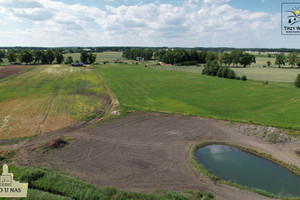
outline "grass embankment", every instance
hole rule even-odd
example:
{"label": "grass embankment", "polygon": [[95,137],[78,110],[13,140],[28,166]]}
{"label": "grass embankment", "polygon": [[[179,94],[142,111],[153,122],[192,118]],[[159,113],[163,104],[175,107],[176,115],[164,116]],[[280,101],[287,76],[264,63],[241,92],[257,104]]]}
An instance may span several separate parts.
{"label": "grass embankment", "polygon": [[117,96],[123,109],[128,110],[153,111],[159,112],[185,114],[226,120],[244,122],[285,128],[300,129],[300,114],[298,111],[300,108],[300,90],[291,85],[285,84],[270,84],[266,85],[259,82],[231,80],[215,77],[206,76],[198,74],[168,71],[150,69],[143,66],[139,66],[120,64],[111,64],[103,66],[96,66],[108,84],[110,88]]}
{"label": "grass embankment", "polygon": [[149,200],[184,200],[209,199],[213,199],[213,196],[209,192],[202,194],[198,191],[174,192],[162,192],[158,194],[149,194],[130,192],[121,191],[111,187],[99,188],[91,184],[88,184],[76,178],[68,176],[51,171],[47,169],[37,168],[28,168],[30,167],[21,168],[10,166],[9,169],[10,172],[14,173],[14,179],[23,182],[29,183],[28,199],[51,199],[55,200],[66,199],[74,199],[83,200],[92,199],[94,200],[99,199],[103,200],[116,199],[124,200],[128,199]]}
{"label": "grass embankment", "polygon": [[103,102],[110,100],[103,85],[95,71],[85,68],[74,68],[62,65],[52,65],[50,66],[37,66],[26,72],[18,76],[11,76],[0,80],[0,139],[9,139],[17,137],[26,137],[63,128],[82,121],[86,121],[97,116],[101,116],[105,109]]}
{"label": "grass embankment", "polygon": [[263,158],[279,165],[286,168],[296,175],[300,176],[300,168],[292,164],[289,164],[272,156],[272,155],[242,146],[226,142],[218,141],[202,141],[202,142],[195,144],[190,151],[190,163],[194,169],[199,175],[208,177],[212,180],[216,182],[229,185],[240,188],[241,189],[251,191],[268,197],[275,198],[287,199],[300,200],[300,197],[289,198],[285,198],[277,196],[276,195],[260,189],[256,188],[252,188],[235,183],[230,181],[224,180],[222,180],[217,176],[209,172],[198,160],[196,156],[196,151],[200,148],[210,145],[217,144],[231,146],[241,150]]}

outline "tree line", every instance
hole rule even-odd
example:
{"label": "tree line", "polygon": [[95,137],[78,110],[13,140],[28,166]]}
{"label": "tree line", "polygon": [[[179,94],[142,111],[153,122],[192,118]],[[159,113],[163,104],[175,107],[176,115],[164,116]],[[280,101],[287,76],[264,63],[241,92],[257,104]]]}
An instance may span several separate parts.
{"label": "tree line", "polygon": [[137,57],[142,57],[146,60],[151,60],[153,56],[153,50],[151,49],[127,49],[123,51],[123,57],[124,57],[131,60],[136,60]]}
{"label": "tree line", "polygon": [[165,63],[175,65],[173,64],[180,65],[189,65],[204,64],[210,61],[216,61],[222,66],[224,65],[229,67],[232,65],[236,67],[240,66],[245,67],[252,64],[256,62],[256,59],[254,55],[247,53],[245,53],[241,50],[236,49],[229,53],[221,53],[209,52],[203,51],[199,52],[195,50],[176,49],[170,50],[163,50],[157,51],[153,54],[152,50],[130,49],[132,50],[125,50],[123,53],[123,57],[134,60],[138,57],[143,57],[147,54],[144,60],[148,60],[154,57],[154,59],[159,60]]}
{"label": "tree line", "polygon": [[283,65],[287,64],[285,63],[290,63],[288,64],[292,67],[295,67],[297,65],[300,69],[300,62],[299,53],[297,52],[292,52],[287,55],[287,56],[284,54],[283,53],[276,55],[275,64],[276,66],[277,64],[279,68]]}
{"label": "tree line", "polygon": [[[32,63],[37,64],[51,64],[54,62],[58,64],[63,64],[61,63],[69,64],[73,63],[73,57],[69,56],[65,59],[61,51],[53,51],[52,49],[42,50],[18,50],[12,49],[7,52],[3,51],[0,51],[0,63],[3,62],[3,58],[7,58],[9,63],[13,64],[20,63],[24,63],[28,64]],[[81,62],[85,64],[91,64],[95,62],[96,60],[96,54],[90,53],[86,51],[81,51],[80,58]]]}
{"label": "tree line", "polygon": [[[14,49],[7,52],[2,51],[2,53],[0,53],[0,57],[3,58],[7,58],[9,63],[16,64],[17,62],[21,63],[25,63],[28,64],[33,62],[35,64],[51,64],[55,61],[59,64],[63,63],[64,59],[64,57],[61,52],[57,51],[54,51],[50,49],[44,51],[40,50],[33,50],[35,51],[29,50],[14,50]],[[1,60],[0,58],[0,62],[3,62],[2,58]]]}

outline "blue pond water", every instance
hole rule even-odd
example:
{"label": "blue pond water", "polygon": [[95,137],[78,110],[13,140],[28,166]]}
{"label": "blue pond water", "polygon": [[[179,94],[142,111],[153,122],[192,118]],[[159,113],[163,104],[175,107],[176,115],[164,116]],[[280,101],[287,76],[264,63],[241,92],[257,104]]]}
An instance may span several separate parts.
{"label": "blue pond water", "polygon": [[199,162],[205,166],[205,168],[222,179],[227,180],[246,186],[261,189],[274,194],[284,197],[300,197],[300,177],[294,174],[285,168],[271,162],[267,160],[254,155],[226,145],[210,145],[205,147],[204,147],[197,150],[196,155]]}

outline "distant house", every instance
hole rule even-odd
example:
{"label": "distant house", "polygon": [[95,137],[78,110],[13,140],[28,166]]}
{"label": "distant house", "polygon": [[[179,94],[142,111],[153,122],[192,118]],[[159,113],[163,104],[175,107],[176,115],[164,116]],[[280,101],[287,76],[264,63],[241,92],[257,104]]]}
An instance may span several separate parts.
{"label": "distant house", "polygon": [[145,61],[144,57],[136,57],[136,61]]}
{"label": "distant house", "polygon": [[92,50],[90,49],[83,49],[83,50],[88,52]]}
{"label": "distant house", "polygon": [[81,67],[85,65],[83,63],[79,63],[75,62],[77,63],[72,63],[72,66],[75,67]]}

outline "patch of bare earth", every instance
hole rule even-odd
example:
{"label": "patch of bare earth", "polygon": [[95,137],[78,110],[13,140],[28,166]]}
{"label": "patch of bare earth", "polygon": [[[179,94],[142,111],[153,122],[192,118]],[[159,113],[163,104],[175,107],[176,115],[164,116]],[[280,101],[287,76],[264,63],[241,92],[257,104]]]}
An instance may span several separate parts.
{"label": "patch of bare earth", "polygon": [[[211,140],[226,141],[235,144],[241,145],[271,154],[277,158],[300,167],[300,159],[296,152],[299,148],[300,142],[296,141],[274,144],[246,134],[242,134],[222,121],[192,117],[144,113],[132,113],[124,117],[89,130],[73,128],[49,133],[30,140],[20,145],[20,153],[15,156],[15,165],[37,165],[62,170],[96,184],[100,186],[113,186],[125,190],[147,192],[161,190],[181,191],[186,190],[212,191],[218,199],[269,199],[257,194],[221,184],[216,184],[207,178],[198,176],[189,164],[189,152],[192,145],[204,140]],[[42,147],[54,138],[65,136],[73,138],[72,143],[61,149],[56,149],[44,152],[41,148],[36,148],[38,143]]]}
{"label": "patch of bare earth", "polygon": [[19,74],[19,73],[32,67],[31,65],[10,65],[12,66],[1,67],[0,70],[0,79],[4,78],[11,75]]}

